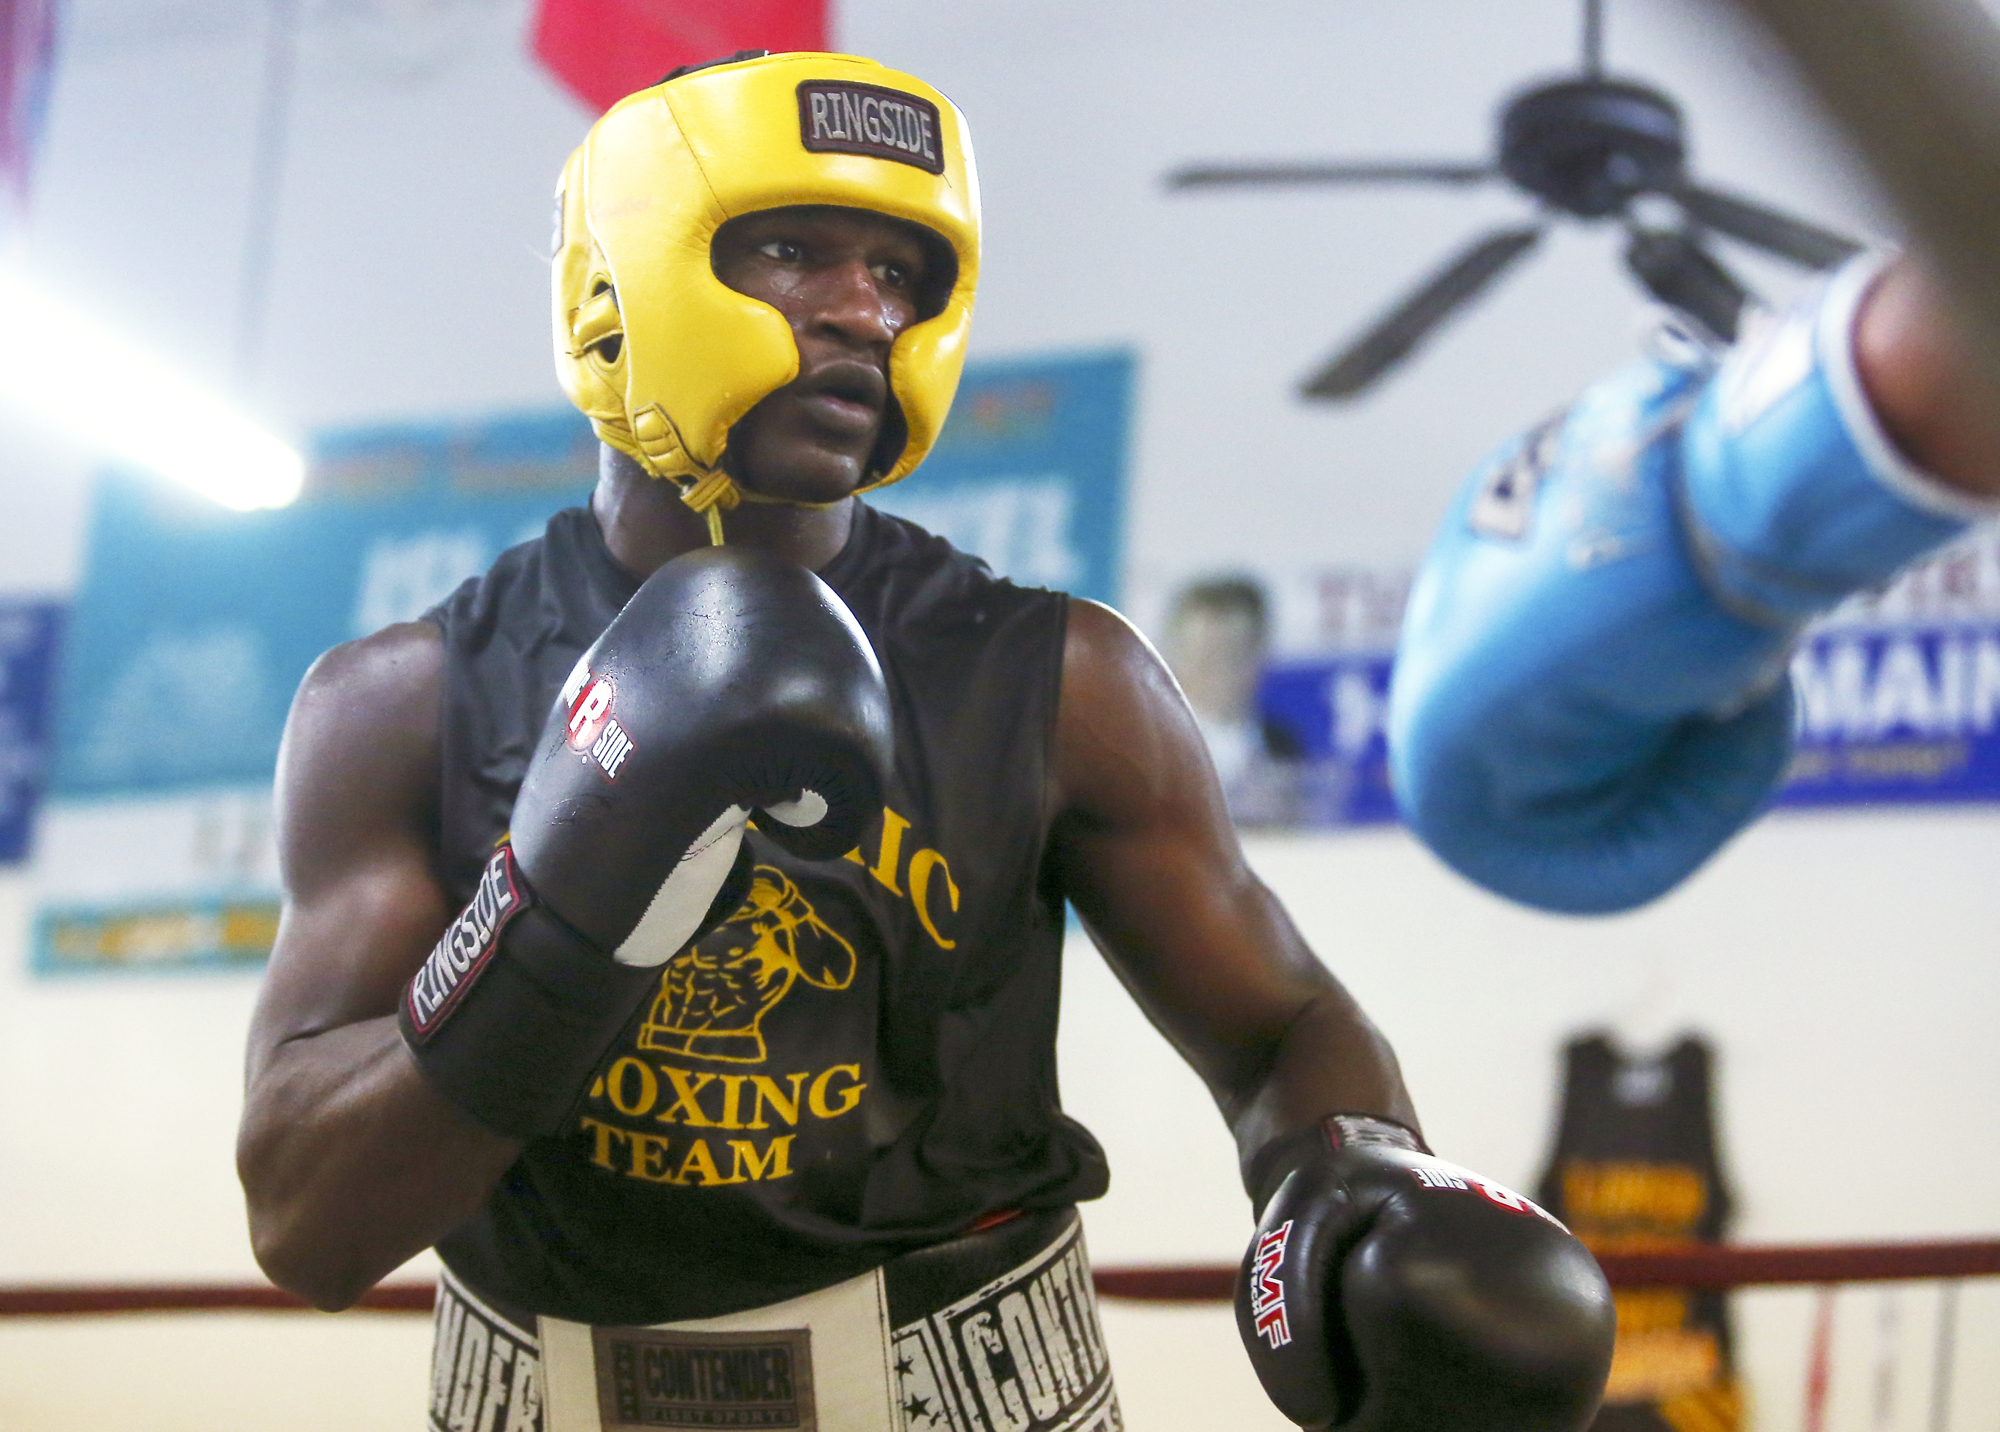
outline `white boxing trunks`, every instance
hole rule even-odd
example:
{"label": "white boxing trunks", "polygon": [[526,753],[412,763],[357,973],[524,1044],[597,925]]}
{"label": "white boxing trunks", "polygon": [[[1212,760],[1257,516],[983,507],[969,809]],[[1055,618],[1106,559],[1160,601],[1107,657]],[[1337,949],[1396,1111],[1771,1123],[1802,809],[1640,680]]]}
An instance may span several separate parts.
{"label": "white boxing trunks", "polygon": [[898,1258],[872,1272],[795,1299],[726,1315],[647,1327],[602,1327],[499,1311],[446,1271],[439,1286],[429,1427],[432,1432],[625,1432],[629,1429],[767,1429],[771,1432],[1123,1432],[1077,1213],[1065,1209],[1017,1216],[997,1226]]}

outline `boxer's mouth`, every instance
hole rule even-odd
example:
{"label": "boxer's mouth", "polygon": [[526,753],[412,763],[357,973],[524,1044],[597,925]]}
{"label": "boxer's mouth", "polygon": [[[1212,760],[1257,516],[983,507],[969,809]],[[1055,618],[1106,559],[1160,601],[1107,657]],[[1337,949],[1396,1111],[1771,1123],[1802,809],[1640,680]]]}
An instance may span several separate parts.
{"label": "boxer's mouth", "polygon": [[888,396],[887,380],[878,368],[858,360],[836,360],[803,375],[792,384],[793,395],[820,426],[845,436],[862,436],[873,432],[880,421]]}

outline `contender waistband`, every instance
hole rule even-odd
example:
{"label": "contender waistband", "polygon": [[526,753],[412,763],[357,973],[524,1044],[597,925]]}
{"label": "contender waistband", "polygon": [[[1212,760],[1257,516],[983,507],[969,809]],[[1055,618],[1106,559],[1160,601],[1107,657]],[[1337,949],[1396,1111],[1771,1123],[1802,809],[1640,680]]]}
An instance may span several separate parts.
{"label": "contender waistband", "polygon": [[430,1426],[433,1432],[621,1432],[663,1428],[760,1429],[799,1432],[1123,1432],[1079,1220],[1074,1208],[1019,1216],[981,1231],[898,1258],[871,1272],[801,1297],[719,1317],[645,1327],[597,1327],[540,1316],[532,1333],[446,1273],[440,1284]]}

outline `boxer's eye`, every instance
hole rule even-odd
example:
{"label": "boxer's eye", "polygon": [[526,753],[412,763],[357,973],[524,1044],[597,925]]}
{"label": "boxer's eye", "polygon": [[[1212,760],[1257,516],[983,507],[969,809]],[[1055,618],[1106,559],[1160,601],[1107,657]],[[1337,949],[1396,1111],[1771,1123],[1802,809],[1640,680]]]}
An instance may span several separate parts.
{"label": "boxer's eye", "polygon": [[758,247],[758,253],[777,262],[791,264],[803,262],[805,255],[804,245],[792,240],[779,239],[766,242]]}
{"label": "boxer's eye", "polygon": [[888,261],[873,266],[872,271],[878,282],[885,286],[899,290],[906,290],[912,288],[918,280],[914,269],[909,265],[895,261]]}

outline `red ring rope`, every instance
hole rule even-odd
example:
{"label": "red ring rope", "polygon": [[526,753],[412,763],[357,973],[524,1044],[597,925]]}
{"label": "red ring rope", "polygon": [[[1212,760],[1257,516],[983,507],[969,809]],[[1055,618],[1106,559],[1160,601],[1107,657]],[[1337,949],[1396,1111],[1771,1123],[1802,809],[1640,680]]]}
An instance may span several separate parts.
{"label": "red ring rope", "polygon": [[[1841,1245],[1763,1246],[1700,1245],[1654,1251],[1602,1255],[1600,1261],[1613,1286],[1690,1286],[1791,1285],[2000,1275],[2000,1239]],[[272,1286],[205,1284],[156,1285],[112,1284],[0,1287],[0,1316],[46,1316],[143,1312],[303,1310],[305,1301]],[[1222,1302],[1232,1298],[1236,1269],[1222,1265],[1098,1268],[1095,1286],[1104,1297],[1163,1302]],[[397,1282],[376,1286],[355,1306],[367,1310],[403,1313],[430,1312],[435,1292],[429,1284]]]}

